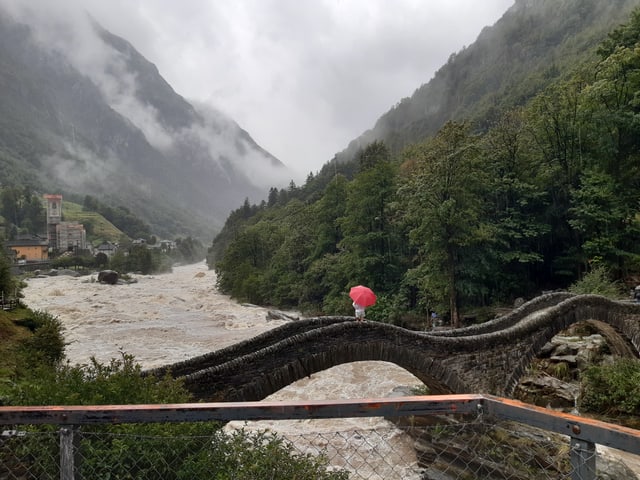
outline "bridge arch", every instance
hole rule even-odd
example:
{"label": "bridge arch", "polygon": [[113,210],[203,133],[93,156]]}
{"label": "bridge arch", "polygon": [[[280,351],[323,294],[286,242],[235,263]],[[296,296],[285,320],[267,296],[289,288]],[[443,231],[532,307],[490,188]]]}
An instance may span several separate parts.
{"label": "bridge arch", "polygon": [[624,302],[617,302],[598,295],[582,295],[571,297],[551,307],[541,310],[528,318],[534,327],[528,336],[531,341],[528,347],[521,350],[521,358],[511,371],[502,394],[509,396],[513,394],[518,383],[535,357],[538,357],[545,344],[558,334],[572,326],[581,323],[585,323],[595,328],[605,339],[611,348],[614,355],[622,357],[638,357],[640,350],[640,305]]}
{"label": "bridge arch", "polygon": [[456,391],[468,391],[469,387],[450,369],[441,360],[447,353],[442,347],[446,342],[440,342],[440,348],[427,348],[424,337],[413,338],[416,333],[391,325],[373,322],[355,322],[348,320],[300,333],[274,343],[268,347],[218,365],[194,372],[183,377],[187,388],[198,398],[210,401],[241,401],[260,400],[301,379],[341,364],[359,361],[386,361],[404,369],[424,383],[432,393],[450,393]]}
{"label": "bridge arch", "polygon": [[521,378],[546,343],[559,333],[579,322],[590,322],[624,355],[638,355],[640,343],[640,304],[612,301],[600,296],[563,294],[538,298],[506,316],[479,326],[436,333],[411,331],[391,325],[374,322],[354,322],[352,317],[322,317],[289,323],[228,348],[149,372],[157,375],[168,372],[183,379],[196,398],[210,401],[259,400],[302,378],[344,363],[359,361],[377,360],[390,362],[408,371],[427,385],[433,393],[486,393],[503,396],[511,396]]}

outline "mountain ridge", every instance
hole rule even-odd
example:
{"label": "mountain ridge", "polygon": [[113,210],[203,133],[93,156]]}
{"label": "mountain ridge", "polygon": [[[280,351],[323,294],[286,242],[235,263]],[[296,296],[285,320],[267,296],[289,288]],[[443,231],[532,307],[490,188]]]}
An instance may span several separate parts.
{"label": "mountain ridge", "polygon": [[[168,237],[183,236],[210,237],[220,228],[231,209],[246,198],[256,202],[265,197],[269,186],[287,184],[291,176],[287,167],[259,145],[233,120],[212,107],[191,104],[174,90],[161,75],[156,66],[145,58],[126,40],[107,31],[91,19],[86,18],[95,36],[90,38],[71,31],[65,36],[52,36],[20,21],[0,6],[0,166],[5,175],[0,181],[9,184],[28,184],[40,190],[79,197],[89,194],[115,205],[125,205],[151,225],[156,234]],[[91,59],[81,52],[81,40],[87,41],[96,53]]]}
{"label": "mountain ridge", "polygon": [[[587,55],[614,27],[627,20],[632,9],[640,5],[639,0],[612,0],[608,2],[593,0],[517,0],[494,25],[483,28],[474,43],[451,55],[447,63],[437,70],[431,79],[417,88],[411,96],[403,98],[377,119],[373,126],[351,141],[336,157],[339,162],[351,161],[359,151],[375,141],[383,141],[393,152],[398,152],[408,144],[420,142],[437,132],[446,121],[463,119],[485,122],[493,120],[492,111],[523,104],[556,78],[566,73],[571,66],[563,62],[580,50]],[[537,69],[541,71],[536,84],[526,77]],[[527,50],[535,47],[539,50],[532,52]],[[499,70],[494,67],[498,64],[504,67]]]}

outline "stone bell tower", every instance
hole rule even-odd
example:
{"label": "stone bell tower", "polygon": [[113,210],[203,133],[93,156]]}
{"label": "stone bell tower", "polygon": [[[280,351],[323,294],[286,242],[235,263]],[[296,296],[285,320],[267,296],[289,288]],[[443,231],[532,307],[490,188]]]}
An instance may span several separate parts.
{"label": "stone bell tower", "polygon": [[62,195],[56,194],[45,194],[44,198],[46,202],[47,228],[47,237],[50,248],[54,250],[58,249],[57,240],[57,227],[62,221]]}

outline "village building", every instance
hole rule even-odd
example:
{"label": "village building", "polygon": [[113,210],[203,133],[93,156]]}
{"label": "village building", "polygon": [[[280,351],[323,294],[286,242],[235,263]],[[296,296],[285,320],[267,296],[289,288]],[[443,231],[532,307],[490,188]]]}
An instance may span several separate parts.
{"label": "village building", "polygon": [[158,247],[163,253],[168,253],[176,249],[176,245],[175,241],[169,240],[162,240],[158,243]]}
{"label": "village building", "polygon": [[5,242],[5,248],[14,252],[14,257],[19,264],[22,261],[29,262],[44,261],[48,261],[49,244],[48,240],[36,235],[20,235],[14,240]]}
{"label": "village building", "polygon": [[44,197],[46,205],[47,235],[49,248],[54,252],[67,252],[65,251],[77,252],[86,250],[87,246],[86,239],[86,232],[83,225],[77,222],[67,222],[62,220],[62,195],[56,194],[45,194]]}
{"label": "village building", "polygon": [[43,195],[46,205],[46,213],[47,235],[49,243],[49,247],[54,251],[58,250],[57,238],[58,238],[56,230],[58,225],[62,222],[62,195],[56,194],[46,194]]}
{"label": "village building", "polygon": [[62,222],[56,225],[55,236],[56,234],[56,243],[58,251],[67,251],[76,252],[86,250],[86,232],[83,225],[77,222]]}
{"label": "village building", "polygon": [[[63,252],[69,252],[78,253],[87,249],[86,232],[83,225],[77,222],[70,222],[62,221],[62,195],[47,194],[43,196],[46,204],[46,238],[32,234],[20,234],[15,239],[4,242],[4,247],[13,263],[40,262],[49,260],[50,253]],[[3,222],[0,216],[0,227]]]}
{"label": "village building", "polygon": [[116,253],[118,249],[118,245],[111,242],[105,241],[98,245],[94,250],[95,254],[104,253],[109,259]]}

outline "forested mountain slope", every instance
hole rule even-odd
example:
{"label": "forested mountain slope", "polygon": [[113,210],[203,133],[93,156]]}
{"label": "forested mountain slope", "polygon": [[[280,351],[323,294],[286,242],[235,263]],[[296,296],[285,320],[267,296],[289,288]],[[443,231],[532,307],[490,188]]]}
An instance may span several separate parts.
{"label": "forested mountain slope", "polygon": [[408,144],[421,141],[433,134],[448,120],[465,119],[476,121],[476,128],[485,128],[505,108],[521,105],[552,82],[571,71],[575,66],[593,57],[595,47],[613,28],[626,20],[633,7],[640,5],[639,0],[516,0],[514,4],[494,26],[484,28],[474,43],[461,51],[453,54],[428,82],[416,89],[412,96],[401,100],[378,120],[373,128],[351,142],[347,149],[337,155],[341,161],[351,160],[359,149],[376,140],[382,140],[395,153]]}
{"label": "forested mountain slope", "polygon": [[[80,201],[86,193],[114,205],[124,205],[151,225],[155,234],[169,237],[193,235],[208,239],[219,229],[231,209],[248,197],[256,202],[265,197],[268,185],[261,182],[286,184],[290,176],[284,165],[254,142],[252,138],[231,119],[209,107],[192,105],[172,89],[154,65],[147,60],[127,41],[108,32],[87,18],[83,37],[73,30],[48,31],[40,24],[25,24],[0,7],[0,182],[5,185],[30,185],[33,190],[61,194]],[[94,50],[89,56],[82,48]]]}
{"label": "forested mountain slope", "polygon": [[[565,45],[564,55],[542,61],[533,54],[509,67],[499,62],[487,63],[483,79],[498,78],[520,70],[518,88],[494,89],[489,108],[484,105],[485,94],[471,101],[471,75],[463,82],[450,82],[454,91],[441,91],[439,96],[451,110],[435,109],[430,121],[406,120],[389,143],[379,139],[355,150],[355,158],[329,162],[303,186],[278,191],[272,188],[266,207],[246,204],[234,211],[210,249],[208,262],[217,269],[220,289],[236,297],[258,303],[299,308],[316,313],[353,313],[348,294],[350,286],[364,283],[378,293],[378,304],[367,311],[367,318],[401,322],[413,318],[425,319],[434,310],[458,325],[466,311],[538,295],[545,290],[564,289],[588,280],[594,285],[610,285],[624,297],[640,280],[640,127],[637,119],[640,112],[640,7],[634,10],[606,35],[591,27],[567,37],[564,31],[535,36],[524,27],[543,14],[561,30],[596,11],[620,14],[597,6],[623,2],[555,1],[518,2],[495,31],[512,32],[510,43],[494,47],[505,52],[520,37],[519,53],[552,51],[551,37]],[[463,78],[464,65],[459,54],[443,70],[452,78]],[[551,4],[573,5],[575,10],[548,10]],[[413,128],[431,122],[432,133]],[[401,135],[414,140],[394,145]],[[485,39],[492,35],[492,28],[482,33]]]}

